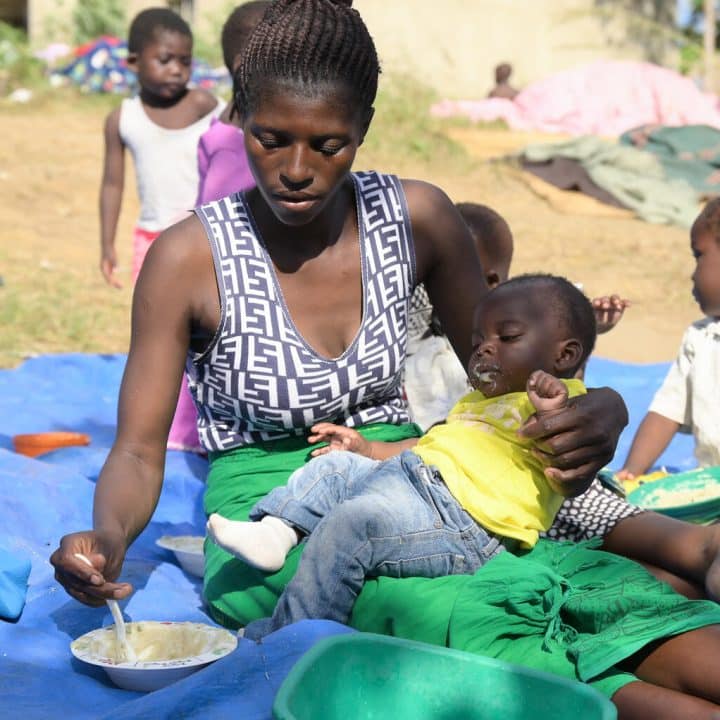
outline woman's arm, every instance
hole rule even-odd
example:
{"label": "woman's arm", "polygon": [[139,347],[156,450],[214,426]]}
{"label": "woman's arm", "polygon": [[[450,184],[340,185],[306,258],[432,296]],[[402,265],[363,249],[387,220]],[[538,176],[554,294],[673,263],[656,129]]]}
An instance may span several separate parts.
{"label": "woman's arm", "polygon": [[587,394],[571,398],[566,409],[550,417],[532,416],[520,430],[523,436],[535,440],[537,446],[534,453],[548,465],[546,475],[557,491],[567,497],[581,494],[587,489],[599,470],[608,464],[613,458],[619,437],[628,420],[627,409],[621,396],[610,388],[589,389]]}
{"label": "woman's arm", "polygon": [[[204,262],[212,266],[207,243],[203,245],[208,258],[193,250],[192,227],[200,222],[192,218],[161,234],[148,252],[133,298],[131,345],[120,391],[117,436],[97,482],[93,511],[93,530],[66,535],[51,558],[57,578],[74,597],[89,604],[100,604],[108,597],[125,597],[133,590],[129,584],[115,582],[120,573],[126,550],[147,524],[156,506],[162,485],[167,436],[175,408],[190,336],[190,329],[200,297],[196,286],[207,286],[201,270]],[[78,552],[89,557],[95,568],[90,568],[74,556]],[[211,288],[216,293],[214,279],[211,275]]]}
{"label": "woman's arm", "polygon": [[420,181],[404,180],[403,184],[411,220],[416,262],[417,282],[423,283],[443,329],[463,366],[466,367],[472,351],[472,331],[474,311],[478,302],[488,291],[484,273],[470,231],[454,205],[444,192],[435,186]]}

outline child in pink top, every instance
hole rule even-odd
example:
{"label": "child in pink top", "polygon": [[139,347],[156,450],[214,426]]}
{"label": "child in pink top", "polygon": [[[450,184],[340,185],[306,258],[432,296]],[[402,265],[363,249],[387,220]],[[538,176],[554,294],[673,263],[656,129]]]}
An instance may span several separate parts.
{"label": "child in pink top", "polygon": [[[202,204],[254,186],[255,182],[249,167],[245,150],[243,133],[239,126],[240,119],[232,109],[230,102],[218,118],[213,120],[210,127],[200,138],[198,148],[199,188],[197,204]],[[232,77],[239,63],[240,57],[254,29],[270,4],[269,0],[253,0],[235,8],[223,26],[221,39],[225,63]]]}
{"label": "child in pink top", "polygon": [[[237,115],[233,116],[232,103],[229,103],[218,119],[213,118],[210,126],[199,139],[198,150],[199,187],[196,205],[200,205],[252,187],[255,183],[248,164],[242,131],[235,123],[240,121]],[[221,36],[224,60],[232,76],[239,63],[239,58],[253,30],[270,4],[269,0],[253,0],[235,8],[224,24]],[[169,433],[167,448],[202,452],[197,430],[197,411],[186,383],[181,388],[175,415]]]}

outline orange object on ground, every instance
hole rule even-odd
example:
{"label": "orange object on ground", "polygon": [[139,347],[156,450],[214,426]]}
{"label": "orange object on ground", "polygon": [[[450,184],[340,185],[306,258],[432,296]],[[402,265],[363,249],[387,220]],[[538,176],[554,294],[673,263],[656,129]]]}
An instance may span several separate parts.
{"label": "orange object on ground", "polygon": [[21,434],[13,436],[13,443],[16,452],[30,457],[35,457],[52,451],[61,447],[76,446],[84,446],[90,444],[90,436],[84,433],[61,431],[25,434]]}

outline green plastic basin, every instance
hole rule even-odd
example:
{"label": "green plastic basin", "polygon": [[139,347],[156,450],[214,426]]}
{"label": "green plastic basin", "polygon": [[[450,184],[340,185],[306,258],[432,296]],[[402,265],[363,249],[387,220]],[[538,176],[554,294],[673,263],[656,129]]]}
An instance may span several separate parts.
{"label": "green plastic basin", "polygon": [[293,667],[278,692],[273,707],[273,716],[278,720],[577,720],[613,720],[617,717],[614,705],[604,696],[587,685],[557,676],[464,652],[386,636],[362,633],[325,638],[312,647]]}
{"label": "green plastic basin", "polygon": [[[632,504],[686,521],[698,523],[710,523],[720,518],[720,466],[706,467],[671,475],[642,485],[628,494],[627,499]],[[683,501],[683,498],[706,491],[710,497],[692,502]]]}

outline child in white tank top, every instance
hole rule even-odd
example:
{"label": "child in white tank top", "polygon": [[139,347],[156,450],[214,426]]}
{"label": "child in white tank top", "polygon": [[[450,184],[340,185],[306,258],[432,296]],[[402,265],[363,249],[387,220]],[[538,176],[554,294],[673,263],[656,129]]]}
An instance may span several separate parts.
{"label": "child in white tank top", "polygon": [[117,262],[115,239],[124,183],[125,148],[129,148],[134,160],[141,210],[134,234],[133,281],[137,278],[144,257],[150,244],[160,232],[184,217],[194,206],[198,186],[197,141],[219,110],[217,99],[205,90],[188,88],[192,61],[192,32],[181,16],[166,8],[152,8],[138,14],[130,25],[128,44],[128,66],[137,73],[140,91],[136,98],[123,100],[121,106],[110,113],[105,122],[105,159],[100,194],[101,254],[100,269],[106,281],[114,287],[121,287],[115,273]]}
{"label": "child in white tank top", "polygon": [[[123,100],[121,107],[110,113],[105,123],[105,162],[100,194],[101,249],[100,269],[107,283],[120,288],[115,272],[117,265],[115,239],[124,183],[125,148],[129,149],[133,157],[141,208],[133,239],[132,280],[136,280],[148,249],[160,232],[181,219],[194,207],[199,181],[197,159],[198,141],[220,109],[216,98],[205,90],[188,88],[192,62],[192,32],[181,16],[165,8],[151,8],[138,14],[130,25],[128,44],[128,66],[137,73],[140,91],[135,98]],[[170,449],[199,451],[197,431],[193,422],[195,411],[187,386],[183,383],[168,443]]]}

